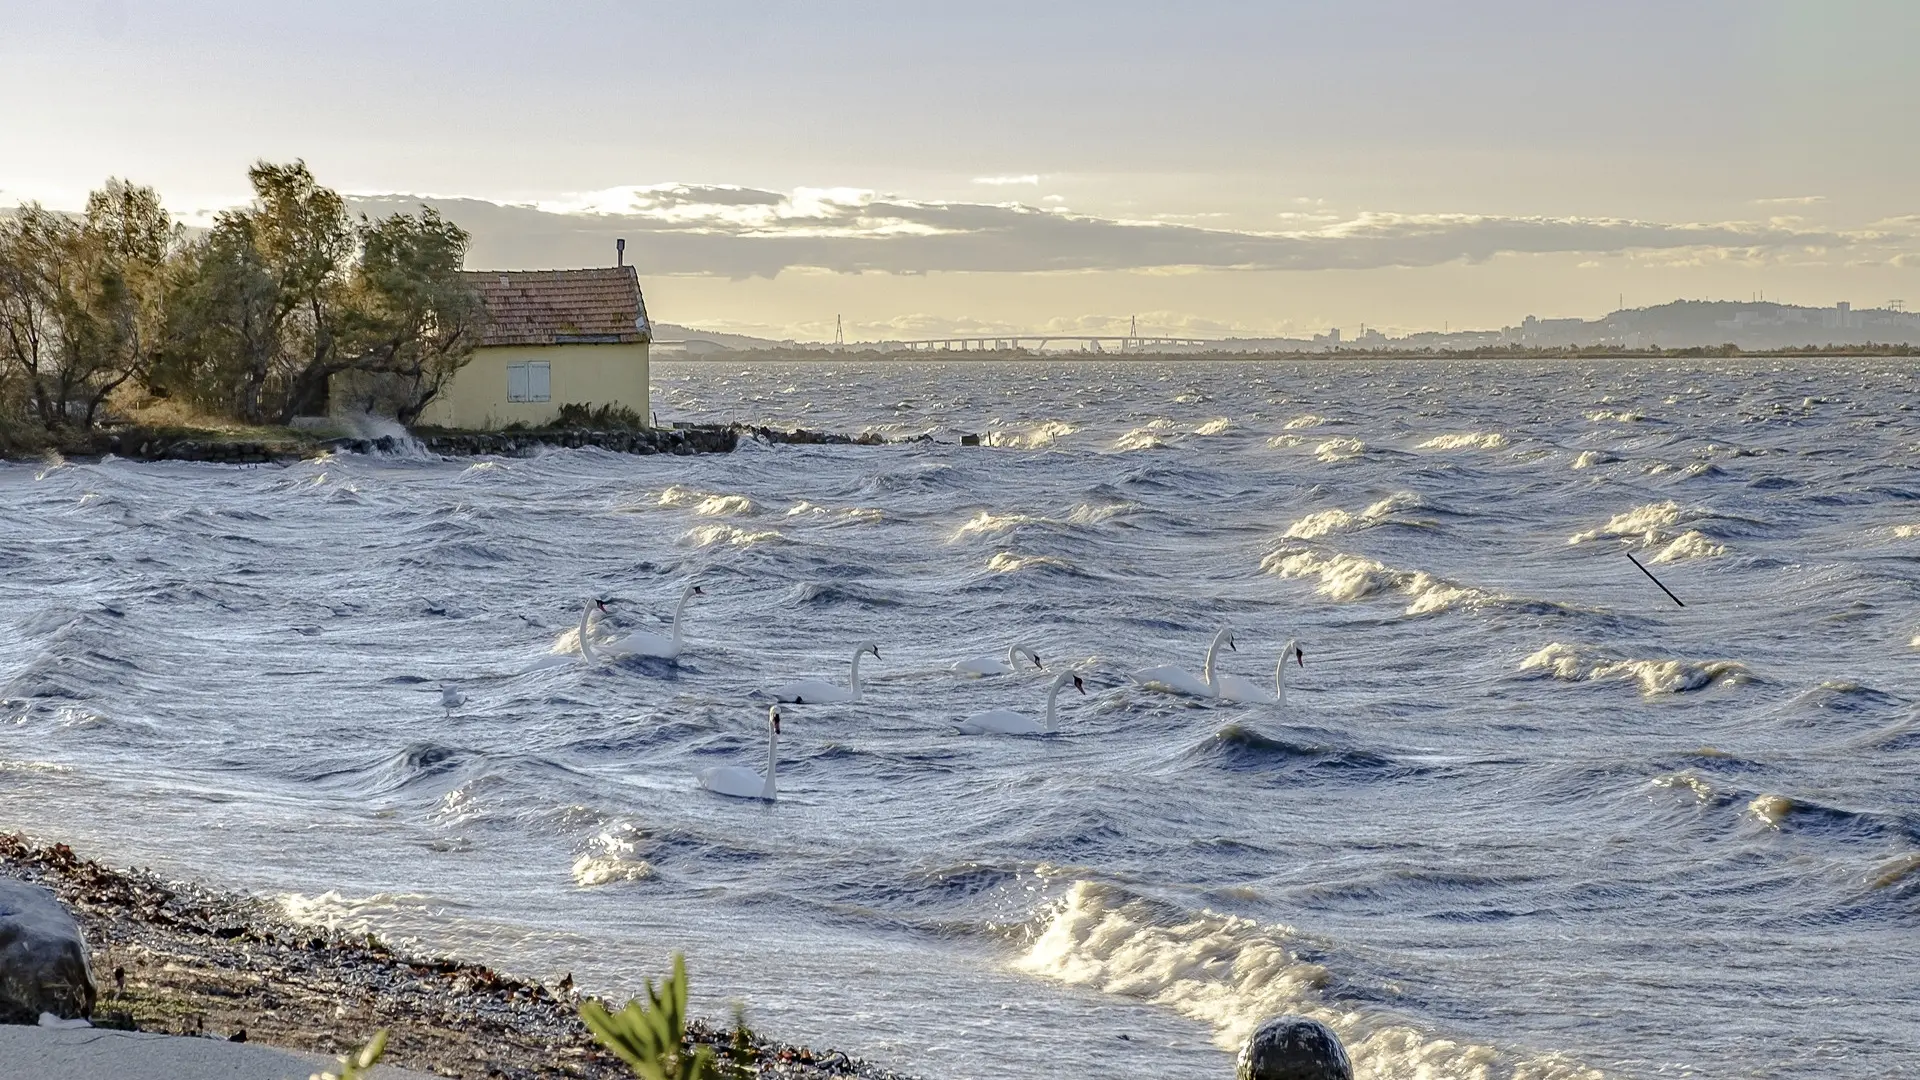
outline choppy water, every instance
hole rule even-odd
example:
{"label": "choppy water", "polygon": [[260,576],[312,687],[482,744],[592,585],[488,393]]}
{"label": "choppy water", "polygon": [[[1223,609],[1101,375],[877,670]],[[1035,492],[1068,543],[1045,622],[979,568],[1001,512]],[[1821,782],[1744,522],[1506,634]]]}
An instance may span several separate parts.
{"label": "choppy water", "polygon": [[[289,908],[620,993],[685,948],[706,1011],[741,997],[762,1026],[939,1076],[1228,1076],[1227,1048],[1264,1014],[1308,1011],[1344,1033],[1364,1077],[1847,1077],[1920,1073],[1920,726],[1916,726],[1920,519],[1913,371],[1894,361],[1715,366],[1239,364],[660,365],[656,400],[663,418],[796,421],[827,429],[990,433],[991,448],[749,448],[728,457],[632,458],[580,450],[501,462],[344,458],[283,468],[108,464],[0,467],[0,793],[7,818],[102,855],[286,896]],[[763,689],[791,675],[835,676],[863,637],[879,642],[863,705],[788,711],[777,805],[738,803],[694,790],[698,768],[764,760]],[[1046,674],[961,684],[945,665],[1020,639],[1086,674],[1090,696],[1065,695],[1059,736],[1031,741],[960,736],[949,722],[990,706],[1038,709]],[[565,646],[584,597],[611,593],[621,623],[656,627],[688,579],[701,581],[682,662],[528,668]],[[1227,669],[1261,681],[1290,636],[1306,650],[1285,710],[1176,698],[1128,686],[1125,671],[1152,663],[1199,666],[1206,641],[1225,622],[1240,632]],[[1626,561],[1632,550],[1688,603],[1678,609]],[[437,703],[443,679],[472,699],[450,720]]]}

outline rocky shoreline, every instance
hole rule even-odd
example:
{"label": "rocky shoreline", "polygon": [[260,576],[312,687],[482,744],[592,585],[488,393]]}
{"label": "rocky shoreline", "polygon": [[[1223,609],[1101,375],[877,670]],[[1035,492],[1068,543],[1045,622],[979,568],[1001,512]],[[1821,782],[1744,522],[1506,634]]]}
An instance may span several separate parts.
{"label": "rocky shoreline", "polygon": [[[787,430],[743,424],[683,426],[629,430],[557,429],[487,432],[421,431],[413,438],[430,453],[451,457],[487,455],[528,456],[546,449],[594,447],[632,455],[731,453],[745,437],[771,444],[880,446],[903,442],[931,442],[930,436],[890,441],[870,432],[857,436],[800,429]],[[67,438],[51,448],[69,459],[96,460],[110,455],[135,461],[185,461],[236,464],[288,463],[332,453],[393,454],[407,451],[406,439],[393,436],[324,438],[292,432],[273,438],[228,438],[217,432],[182,429],[127,428],[92,432]]]}
{"label": "rocky shoreline", "polygon": [[[368,935],[350,935],[292,923],[256,898],[162,878],[144,870],[118,871],[78,856],[64,844],[44,845],[16,835],[0,837],[0,876],[47,886],[76,918],[88,943],[100,992],[93,1016],[96,1025],[253,1042],[335,1055],[359,1046],[378,1028],[390,1030],[386,1063],[455,1078],[625,1080],[632,1072],[596,1044],[577,1015],[580,999],[568,978],[545,984],[455,959],[407,955]],[[749,1041],[758,1076],[821,1080],[831,1077],[909,1080],[902,1074],[837,1053],[785,1045],[755,1037]],[[734,1044],[734,1032],[693,1020],[689,1036],[719,1050]]]}

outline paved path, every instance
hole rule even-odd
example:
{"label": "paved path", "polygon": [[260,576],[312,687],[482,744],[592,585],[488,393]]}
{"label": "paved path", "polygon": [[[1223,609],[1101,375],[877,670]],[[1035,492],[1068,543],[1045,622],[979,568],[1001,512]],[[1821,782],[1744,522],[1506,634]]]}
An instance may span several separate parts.
{"label": "paved path", "polygon": [[[94,1029],[54,1029],[0,1024],[0,1080],[305,1080],[337,1063],[337,1059],[262,1046],[202,1038]],[[438,1080],[428,1074],[382,1066],[372,1073],[377,1080]]]}

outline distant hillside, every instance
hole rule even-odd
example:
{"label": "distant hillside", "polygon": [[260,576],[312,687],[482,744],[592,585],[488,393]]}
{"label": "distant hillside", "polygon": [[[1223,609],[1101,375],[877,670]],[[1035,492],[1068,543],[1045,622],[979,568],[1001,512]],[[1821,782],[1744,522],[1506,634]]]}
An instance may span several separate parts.
{"label": "distant hillside", "polygon": [[696,354],[704,351],[751,350],[790,347],[796,345],[792,340],[778,341],[743,335],[703,330],[665,322],[656,322],[653,328],[653,337],[663,352],[683,347],[687,352]]}

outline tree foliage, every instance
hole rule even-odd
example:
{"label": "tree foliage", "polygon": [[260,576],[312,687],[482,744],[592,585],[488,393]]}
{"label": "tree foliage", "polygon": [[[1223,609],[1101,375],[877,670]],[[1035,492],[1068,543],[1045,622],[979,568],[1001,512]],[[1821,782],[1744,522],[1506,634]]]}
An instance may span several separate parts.
{"label": "tree foliage", "polygon": [[206,412],[247,423],[286,423],[296,416],[326,413],[333,376],[358,371],[381,379],[402,422],[413,420],[471,355],[484,316],[477,296],[460,278],[469,235],[431,209],[374,220],[351,216],[340,194],[319,184],[304,162],[262,163],[249,170],[253,202],[218,214],[211,227],[191,239],[171,220],[154,191],[115,179],[90,196],[84,215],[58,214],[32,204],[0,220],[0,440],[11,422],[51,432],[92,427],[113,394],[133,380],[158,396],[180,397]]}

